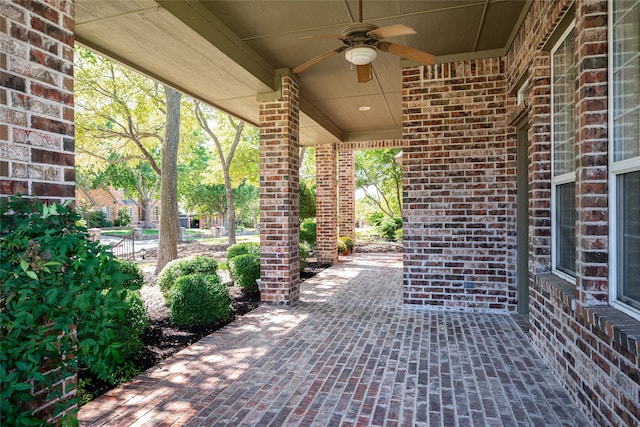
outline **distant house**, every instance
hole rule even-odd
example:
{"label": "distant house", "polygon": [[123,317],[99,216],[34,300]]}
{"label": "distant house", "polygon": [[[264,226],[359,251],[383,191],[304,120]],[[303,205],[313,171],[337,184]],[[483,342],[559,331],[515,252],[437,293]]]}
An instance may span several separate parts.
{"label": "distant house", "polygon": [[[117,190],[112,187],[107,188],[87,189],[76,187],[75,195],[77,208],[84,212],[93,212],[102,211],[108,221],[113,221],[118,218],[118,213],[121,209],[125,209],[131,218],[131,223],[136,224],[145,216],[131,199],[125,199],[122,190]],[[152,211],[152,220],[156,225],[159,221],[159,206],[156,220]]]}

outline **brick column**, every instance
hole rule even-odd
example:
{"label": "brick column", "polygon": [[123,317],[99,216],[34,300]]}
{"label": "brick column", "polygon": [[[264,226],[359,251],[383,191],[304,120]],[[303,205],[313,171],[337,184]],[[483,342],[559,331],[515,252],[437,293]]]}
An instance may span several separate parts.
{"label": "brick column", "polygon": [[607,2],[600,0],[583,0],[576,9],[576,45],[579,58],[576,66],[578,85],[576,105],[577,130],[576,137],[576,204],[577,211],[576,234],[576,285],[579,301],[586,306],[608,303],[609,282],[608,277],[608,236],[609,232],[608,199],[608,164],[607,95],[608,91],[607,22]]}
{"label": "brick column", "polygon": [[316,232],[317,236],[316,243],[317,261],[321,264],[334,264],[337,260],[337,215],[336,174],[336,148],[335,144],[321,144],[316,146],[316,209],[317,227]]}
{"label": "brick column", "polygon": [[349,236],[355,241],[355,151],[344,151],[340,150],[338,156],[338,199],[339,203],[338,212],[338,232],[339,236]]}
{"label": "brick column", "polygon": [[61,201],[73,199],[75,194],[73,75],[74,18],[73,1],[53,2],[34,1],[30,3],[2,1],[0,5],[0,36],[3,40],[3,48],[0,52],[0,195],[13,195],[19,193],[36,197],[44,201]]}
{"label": "brick column", "polygon": [[283,75],[282,80],[281,97],[271,102],[261,102],[260,107],[260,225],[261,265],[261,297],[262,301],[290,304],[298,300],[300,276],[299,265],[299,106],[299,85],[291,75]]}
{"label": "brick column", "polygon": [[530,159],[528,173],[529,195],[529,282],[532,287],[536,274],[549,271],[551,266],[551,135],[550,122],[551,118],[550,77],[550,58],[548,52],[537,52],[532,61],[530,84],[530,98],[531,102],[528,158]]}

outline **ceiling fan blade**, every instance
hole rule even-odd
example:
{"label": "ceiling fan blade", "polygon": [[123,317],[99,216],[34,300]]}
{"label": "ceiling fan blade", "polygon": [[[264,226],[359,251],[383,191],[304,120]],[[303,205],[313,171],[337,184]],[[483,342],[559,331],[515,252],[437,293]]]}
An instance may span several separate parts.
{"label": "ceiling fan blade", "polygon": [[435,56],[426,52],[406,46],[387,42],[379,42],[376,46],[379,50],[393,54],[425,65],[430,65],[434,64],[436,60]]}
{"label": "ceiling fan blade", "polygon": [[375,29],[368,32],[367,35],[369,37],[373,36],[379,40],[388,38],[393,37],[405,35],[416,34],[416,31],[412,28],[402,24],[397,24],[395,25],[387,26]]}
{"label": "ceiling fan blade", "polygon": [[356,65],[357,79],[359,83],[365,83],[371,80],[372,78],[372,65],[373,64],[370,63],[363,65]]}
{"label": "ceiling fan blade", "polygon": [[328,58],[333,55],[341,52],[348,48],[347,46],[343,46],[338,48],[324,53],[311,59],[300,65],[293,70],[294,73],[298,74],[304,71],[308,68],[323,60]]}

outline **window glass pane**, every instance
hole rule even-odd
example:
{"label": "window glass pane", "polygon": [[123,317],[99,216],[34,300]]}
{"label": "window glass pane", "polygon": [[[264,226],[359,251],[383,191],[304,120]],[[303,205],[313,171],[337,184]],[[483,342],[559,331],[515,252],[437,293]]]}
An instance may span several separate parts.
{"label": "window glass pane", "polygon": [[556,248],[557,253],[556,264],[556,268],[565,273],[575,276],[575,232],[576,212],[575,205],[576,201],[575,196],[575,183],[569,183],[556,186],[556,221],[555,225],[556,229]]}
{"label": "window glass pane", "polygon": [[553,156],[554,176],[556,176],[570,172],[575,169],[575,89],[574,44],[574,31],[571,31],[553,54],[553,100],[553,135],[554,147]]}
{"label": "window glass pane", "polygon": [[618,228],[618,291],[620,300],[640,309],[640,171],[619,175],[618,180],[618,220],[620,224]]}
{"label": "window glass pane", "polygon": [[640,1],[636,0],[612,2],[614,8],[613,51],[614,64],[613,77],[613,89],[614,161],[619,161],[635,157],[640,155],[640,141],[638,137],[640,129],[640,33]]}

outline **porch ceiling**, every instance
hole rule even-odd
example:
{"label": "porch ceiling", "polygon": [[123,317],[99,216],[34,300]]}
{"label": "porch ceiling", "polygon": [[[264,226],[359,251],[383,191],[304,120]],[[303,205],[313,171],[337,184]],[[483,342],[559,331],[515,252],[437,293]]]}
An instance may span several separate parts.
{"label": "porch ceiling", "polygon": [[[344,26],[358,21],[358,0],[308,1],[233,0],[229,1],[177,0],[76,0],[76,41],[247,121],[257,125],[259,96],[274,92],[277,69],[296,67],[311,58],[342,45],[338,39],[299,39],[303,36],[340,33]],[[302,145],[343,141],[397,138],[401,137],[401,58],[381,52],[373,64],[373,81],[357,84],[355,72],[340,53],[300,73],[301,99],[300,141]],[[402,23],[416,29],[417,35],[397,37],[391,41],[435,54],[439,62],[504,55],[532,0],[440,0],[418,1],[394,0],[364,0],[363,20],[381,26]],[[372,108],[362,113],[357,108],[365,105]]]}

